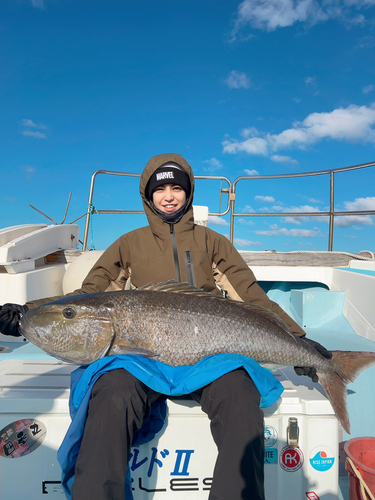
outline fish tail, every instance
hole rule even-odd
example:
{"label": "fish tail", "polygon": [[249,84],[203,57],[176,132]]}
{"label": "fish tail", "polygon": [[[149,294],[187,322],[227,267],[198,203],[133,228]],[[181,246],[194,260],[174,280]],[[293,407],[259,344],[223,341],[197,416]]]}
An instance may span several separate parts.
{"label": "fish tail", "polygon": [[325,372],[318,372],[319,380],[324,389],[339,420],[345,431],[350,435],[350,422],[346,404],[347,390],[347,384],[354,381],[363,370],[375,364],[375,353],[370,352],[336,351],[332,351],[333,355],[331,362],[332,369]]}

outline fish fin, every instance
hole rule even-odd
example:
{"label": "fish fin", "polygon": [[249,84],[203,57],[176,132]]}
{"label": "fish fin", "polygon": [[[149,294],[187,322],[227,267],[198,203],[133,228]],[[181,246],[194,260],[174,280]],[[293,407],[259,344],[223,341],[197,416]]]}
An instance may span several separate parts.
{"label": "fish fin", "polygon": [[107,355],[120,354],[137,355],[149,358],[152,358],[159,357],[159,354],[151,350],[136,347],[124,346],[126,345],[121,346],[120,344],[115,344],[111,349]]}
{"label": "fish fin", "polygon": [[258,314],[274,324],[288,333],[292,334],[286,324],[282,322],[278,315],[266,308],[249,302],[242,302],[238,300],[227,299],[218,295],[213,295],[209,292],[205,292],[202,288],[198,288],[188,283],[179,283],[174,280],[169,280],[167,281],[163,281],[159,283],[149,283],[136,289],[139,290],[148,290],[156,292],[186,293],[203,297],[209,297],[213,300],[226,300],[236,304]]}
{"label": "fish fin", "polygon": [[236,305],[237,304],[242,307],[258,314],[275,325],[283,330],[287,333],[296,338],[296,336],[292,334],[289,328],[281,319],[278,315],[270,310],[258,305],[253,303],[236,301]]}
{"label": "fish fin", "polygon": [[192,294],[198,296],[210,297],[213,300],[224,300],[229,301],[258,314],[274,324],[278,327],[283,329],[287,333],[294,336],[290,331],[289,327],[284,323],[282,321],[278,315],[271,311],[259,305],[247,302],[237,301],[212,294],[187,283],[179,283],[174,280],[170,280],[162,282],[156,284],[150,283],[136,289],[142,291],[146,290],[151,291],[155,291],[179,293]]}
{"label": "fish fin", "polygon": [[167,280],[169,281],[160,282],[156,284],[149,283],[140,287],[135,290],[142,291],[146,290],[151,291],[159,291],[166,292],[181,293],[194,294],[202,296],[211,296],[217,299],[223,299],[220,297],[214,296],[208,292],[206,292],[202,289],[196,287],[187,283],[180,283],[173,280]]}
{"label": "fish fin", "polygon": [[275,363],[267,362],[259,362],[259,363],[262,367],[266,368],[272,372],[274,372],[284,368],[289,365]]}
{"label": "fish fin", "polygon": [[350,422],[346,404],[347,390],[347,384],[354,381],[359,374],[365,369],[375,364],[375,353],[369,352],[341,351],[332,351],[333,355],[332,359],[333,371],[323,373],[318,371],[319,380],[325,391],[330,401],[334,411],[345,431],[350,435]]}

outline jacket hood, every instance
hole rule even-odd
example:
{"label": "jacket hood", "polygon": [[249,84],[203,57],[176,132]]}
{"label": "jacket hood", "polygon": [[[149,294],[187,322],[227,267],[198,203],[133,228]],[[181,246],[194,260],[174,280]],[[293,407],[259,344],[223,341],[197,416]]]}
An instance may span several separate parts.
{"label": "jacket hood", "polygon": [[188,163],[181,155],[174,153],[170,153],[168,154],[163,154],[152,157],[146,165],[141,176],[140,183],[140,193],[145,211],[150,224],[152,219],[156,216],[160,220],[155,210],[146,197],[146,187],[152,175],[157,169],[165,164],[173,162],[177,164],[184,169],[184,170],[188,175],[191,186],[191,190],[185,206],[184,214],[186,215],[192,207],[194,190],[194,177],[192,169]]}

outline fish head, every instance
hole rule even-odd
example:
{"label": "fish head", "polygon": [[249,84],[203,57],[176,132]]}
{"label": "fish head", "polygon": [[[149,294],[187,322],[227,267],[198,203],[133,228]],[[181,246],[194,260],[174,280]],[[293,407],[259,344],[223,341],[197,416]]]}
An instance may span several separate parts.
{"label": "fish head", "polygon": [[90,295],[83,295],[75,297],[66,297],[57,301],[45,304],[30,310],[21,317],[20,324],[20,331],[28,340],[49,354],[61,360],[82,365],[90,363],[105,356],[110,349],[115,333],[111,315],[113,304],[109,301],[99,304],[90,301]]}

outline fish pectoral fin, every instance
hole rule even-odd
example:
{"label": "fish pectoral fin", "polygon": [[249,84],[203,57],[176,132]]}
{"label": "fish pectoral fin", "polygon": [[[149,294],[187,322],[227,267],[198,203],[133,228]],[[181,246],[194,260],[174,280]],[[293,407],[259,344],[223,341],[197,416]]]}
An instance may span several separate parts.
{"label": "fish pectoral fin", "polygon": [[116,354],[120,354],[137,355],[149,358],[152,358],[159,357],[159,354],[151,350],[137,347],[132,347],[128,345],[121,345],[121,343],[117,343],[117,344],[113,346],[111,350],[109,351],[109,355]]}
{"label": "fish pectoral fin", "polygon": [[272,372],[273,372],[277,371],[286,367],[288,365],[275,363],[267,362],[259,362],[259,363],[261,366],[266,368]]}

